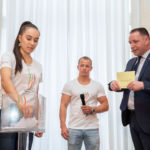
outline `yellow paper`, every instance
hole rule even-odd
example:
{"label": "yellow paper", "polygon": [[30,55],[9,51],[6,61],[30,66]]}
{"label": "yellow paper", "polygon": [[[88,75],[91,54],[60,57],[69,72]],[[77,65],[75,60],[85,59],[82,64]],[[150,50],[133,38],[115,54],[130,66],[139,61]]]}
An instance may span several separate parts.
{"label": "yellow paper", "polygon": [[130,71],[126,72],[117,72],[117,80],[119,83],[120,87],[126,89],[124,88],[128,88],[127,87],[130,82],[135,80],[135,71]]}

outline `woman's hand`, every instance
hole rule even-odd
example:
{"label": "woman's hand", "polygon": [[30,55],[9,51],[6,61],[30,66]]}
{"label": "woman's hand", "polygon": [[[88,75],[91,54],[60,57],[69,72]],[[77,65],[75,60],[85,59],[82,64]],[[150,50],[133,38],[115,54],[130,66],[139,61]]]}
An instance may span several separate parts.
{"label": "woman's hand", "polygon": [[42,137],[43,135],[43,133],[41,132],[36,132],[35,135],[37,137]]}
{"label": "woman's hand", "polygon": [[33,107],[34,106],[30,105],[26,104],[28,105],[24,105],[22,109],[22,111],[24,118],[32,118],[33,116]]}

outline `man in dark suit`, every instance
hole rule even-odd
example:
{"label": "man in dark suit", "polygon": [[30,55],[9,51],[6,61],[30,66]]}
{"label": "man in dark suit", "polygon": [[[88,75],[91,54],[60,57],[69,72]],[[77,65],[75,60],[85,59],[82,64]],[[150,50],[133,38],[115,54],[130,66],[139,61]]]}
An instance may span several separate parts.
{"label": "man in dark suit", "polygon": [[144,28],[136,28],[130,31],[129,41],[131,49],[134,55],[137,56],[129,60],[126,67],[126,71],[130,71],[135,70],[136,74],[135,77],[135,81],[130,82],[127,87],[127,89],[121,89],[118,82],[116,81],[112,81],[109,85],[109,89],[112,91],[123,91],[123,96],[120,108],[121,108],[122,114],[122,122],[124,126],[128,125],[129,124],[130,125],[130,129],[133,142],[136,150],[150,150],[150,37],[148,31]]}

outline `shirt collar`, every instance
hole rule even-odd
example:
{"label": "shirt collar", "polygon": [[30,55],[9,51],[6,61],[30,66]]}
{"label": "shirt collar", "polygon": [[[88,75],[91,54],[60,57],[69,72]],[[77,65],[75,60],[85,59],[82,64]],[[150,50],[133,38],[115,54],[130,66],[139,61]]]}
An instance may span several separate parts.
{"label": "shirt collar", "polygon": [[142,56],[142,58],[146,59],[150,52],[150,50],[146,51]]}

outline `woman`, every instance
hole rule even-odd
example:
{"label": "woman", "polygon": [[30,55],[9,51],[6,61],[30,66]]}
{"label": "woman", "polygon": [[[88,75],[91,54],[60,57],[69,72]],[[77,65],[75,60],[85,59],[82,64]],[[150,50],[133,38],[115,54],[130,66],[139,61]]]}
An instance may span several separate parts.
{"label": "woman", "polygon": [[[35,103],[38,93],[38,89],[42,76],[42,69],[40,64],[31,57],[31,54],[37,46],[40,34],[38,29],[35,25],[28,21],[27,21],[23,23],[22,23],[14,45],[13,52],[9,51],[4,54],[1,59],[1,80],[2,90],[4,97],[9,95],[12,101],[13,101],[17,104],[19,112],[20,111],[21,111],[24,118],[30,118],[33,116]],[[5,150],[17,150],[18,133],[0,133],[0,149]],[[33,139],[33,135],[34,134],[30,133],[29,138],[29,149],[31,149],[31,147]],[[43,133],[35,133],[36,137],[41,137]]]}

